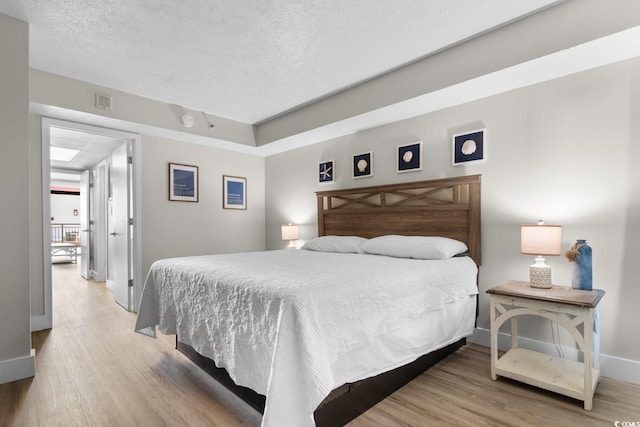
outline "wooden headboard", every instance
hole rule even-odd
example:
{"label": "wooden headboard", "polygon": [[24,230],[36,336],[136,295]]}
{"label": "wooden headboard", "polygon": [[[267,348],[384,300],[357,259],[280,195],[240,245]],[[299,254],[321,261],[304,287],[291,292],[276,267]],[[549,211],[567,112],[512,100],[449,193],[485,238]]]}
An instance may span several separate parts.
{"label": "wooden headboard", "polygon": [[316,192],[318,209],[318,235],[354,235],[370,238],[388,234],[451,237],[467,244],[471,256],[478,266],[481,264],[481,175],[472,175],[451,178],[349,189]]}

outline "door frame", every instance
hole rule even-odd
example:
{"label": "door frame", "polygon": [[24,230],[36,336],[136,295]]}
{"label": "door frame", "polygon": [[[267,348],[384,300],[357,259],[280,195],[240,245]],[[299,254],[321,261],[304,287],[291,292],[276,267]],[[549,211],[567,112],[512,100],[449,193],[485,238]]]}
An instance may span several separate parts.
{"label": "door frame", "polygon": [[80,230],[80,245],[81,249],[80,268],[80,274],[85,279],[91,279],[90,260],[93,248],[91,242],[92,233],[91,226],[91,210],[92,196],[91,192],[92,182],[92,170],[85,170],[80,173],[80,204],[79,208]]}
{"label": "door frame", "polygon": [[134,222],[132,234],[132,253],[133,299],[133,311],[137,310],[142,292],[142,262],[141,191],[141,138],[139,134],[57,119],[41,117],[42,164],[42,198],[43,224],[43,264],[44,298],[44,315],[31,317],[31,331],[53,328],[52,277],[52,269],[50,253],[51,249],[51,237],[50,164],[50,128],[55,127],[123,139],[132,140],[133,171],[132,178],[133,182],[131,198]]}

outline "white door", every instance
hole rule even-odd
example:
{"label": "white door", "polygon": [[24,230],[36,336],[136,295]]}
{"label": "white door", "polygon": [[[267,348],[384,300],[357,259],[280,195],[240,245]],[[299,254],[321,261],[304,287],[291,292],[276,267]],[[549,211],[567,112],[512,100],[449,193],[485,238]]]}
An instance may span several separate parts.
{"label": "white door", "polygon": [[129,160],[130,144],[126,143],[112,152],[112,162],[110,172],[110,198],[108,206],[109,221],[108,250],[107,287],[112,290],[115,301],[130,312],[132,308],[132,289],[129,285],[131,274],[131,244],[132,228],[130,224],[131,213],[130,204],[130,189],[131,177]]}
{"label": "white door", "polygon": [[91,267],[90,259],[91,255],[91,232],[89,214],[90,216],[90,171],[86,170],[80,174],[80,207],[79,212],[81,233],[80,234],[81,254],[80,258],[81,268],[81,276],[89,281],[91,275],[90,271]]}

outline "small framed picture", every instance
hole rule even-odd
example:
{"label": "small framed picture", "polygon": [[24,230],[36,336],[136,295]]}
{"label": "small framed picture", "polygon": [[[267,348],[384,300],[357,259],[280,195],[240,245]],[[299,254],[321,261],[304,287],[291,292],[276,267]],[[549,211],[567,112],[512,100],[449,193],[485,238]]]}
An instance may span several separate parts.
{"label": "small framed picture", "polygon": [[397,147],[397,173],[416,171],[422,170],[422,141]]}
{"label": "small framed picture", "polygon": [[355,179],[369,177],[373,176],[373,151],[368,152],[354,155],[353,158],[353,178]]}
{"label": "small framed picture", "polygon": [[334,160],[319,162],[319,183],[327,183],[335,181],[335,163]]}
{"label": "small framed picture", "polygon": [[246,178],[223,175],[223,209],[234,209],[247,210],[247,200],[246,196],[247,186]]}
{"label": "small framed picture", "polygon": [[198,196],[199,192],[198,183],[198,167],[196,166],[186,165],[173,163],[169,163],[169,185],[168,183],[169,197],[169,201],[175,201],[198,202]]}
{"label": "small framed picture", "polygon": [[465,164],[472,162],[480,162],[486,160],[486,129],[481,129],[454,135],[452,137],[452,162],[453,166]]}

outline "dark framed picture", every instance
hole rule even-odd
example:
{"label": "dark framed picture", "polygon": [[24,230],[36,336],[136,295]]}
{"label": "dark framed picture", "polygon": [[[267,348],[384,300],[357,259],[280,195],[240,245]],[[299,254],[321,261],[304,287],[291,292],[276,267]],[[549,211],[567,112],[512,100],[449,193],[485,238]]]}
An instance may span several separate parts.
{"label": "dark framed picture", "polygon": [[198,183],[198,168],[197,166],[169,163],[168,167],[169,169],[169,200],[172,201],[198,202],[198,196],[199,192]]}
{"label": "dark framed picture", "polygon": [[454,135],[452,137],[452,165],[457,165],[466,164],[472,162],[480,162],[486,160],[486,129],[481,129]]}
{"label": "dark framed picture", "polygon": [[327,183],[335,181],[335,163],[334,160],[319,162],[319,183]]}
{"label": "dark framed picture", "polygon": [[373,176],[373,151],[363,153],[354,155],[353,158],[353,178],[355,179],[369,177]]}
{"label": "dark framed picture", "polygon": [[239,177],[223,175],[223,209],[234,209],[247,210],[247,182],[245,177]]}
{"label": "dark framed picture", "polygon": [[397,166],[397,173],[416,171],[422,170],[422,141],[397,147],[397,158],[396,162]]}

